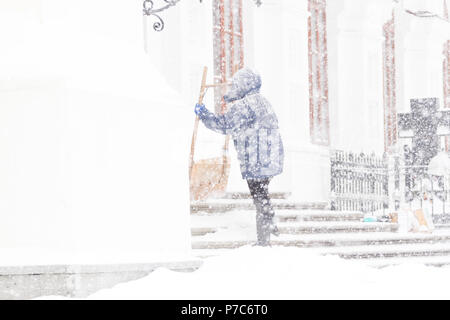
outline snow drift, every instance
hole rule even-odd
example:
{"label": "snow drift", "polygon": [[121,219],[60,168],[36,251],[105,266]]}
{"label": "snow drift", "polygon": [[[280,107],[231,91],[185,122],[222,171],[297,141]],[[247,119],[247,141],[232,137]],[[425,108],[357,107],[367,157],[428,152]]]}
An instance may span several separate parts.
{"label": "snow drift", "polygon": [[308,249],[275,247],[271,248],[243,247],[219,256],[206,259],[203,266],[193,273],[179,273],[160,268],[143,279],[117,285],[111,289],[103,289],[87,298],[92,299],[245,299],[393,299],[448,299],[448,275],[450,268],[446,267],[438,268],[412,263],[378,269],[365,266],[363,262],[347,261],[336,256],[321,256]]}

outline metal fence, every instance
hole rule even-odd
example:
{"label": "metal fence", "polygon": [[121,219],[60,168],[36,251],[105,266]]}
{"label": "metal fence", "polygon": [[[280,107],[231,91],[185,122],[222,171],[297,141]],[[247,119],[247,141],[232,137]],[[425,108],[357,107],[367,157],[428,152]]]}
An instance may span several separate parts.
{"label": "metal fence", "polygon": [[[428,173],[427,166],[404,166],[399,168],[398,176],[402,177],[404,181],[403,187],[399,192],[400,194],[404,194],[404,199],[400,198],[399,203],[402,202],[412,207],[423,207],[423,202],[427,200],[431,202],[431,214],[433,215],[433,219],[450,221],[448,202],[450,193],[448,176],[435,175]],[[397,210],[398,205],[396,207]]]}
{"label": "metal fence", "polygon": [[388,182],[388,166],[386,156],[378,157],[374,154],[369,155],[362,153],[359,154],[337,150],[331,151],[331,210],[356,210],[366,212],[371,212],[382,209],[387,207],[389,203]]}

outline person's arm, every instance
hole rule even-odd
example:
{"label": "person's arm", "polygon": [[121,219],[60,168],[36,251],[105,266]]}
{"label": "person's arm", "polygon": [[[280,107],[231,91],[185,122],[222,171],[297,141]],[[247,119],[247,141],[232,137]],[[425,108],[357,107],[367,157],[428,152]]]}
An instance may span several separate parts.
{"label": "person's arm", "polygon": [[255,114],[248,106],[243,103],[237,102],[231,107],[229,111],[222,115],[212,113],[203,105],[196,105],[196,113],[205,126],[210,129],[216,132],[227,135],[230,134],[234,134],[249,127],[254,123],[255,119]]}

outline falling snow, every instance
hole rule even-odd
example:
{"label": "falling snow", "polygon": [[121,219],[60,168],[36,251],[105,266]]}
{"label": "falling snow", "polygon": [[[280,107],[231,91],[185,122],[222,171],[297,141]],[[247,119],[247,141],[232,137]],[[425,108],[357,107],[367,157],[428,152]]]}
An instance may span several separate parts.
{"label": "falling snow", "polygon": [[[70,0],[21,1],[3,0],[0,7],[0,299],[63,298],[120,299],[180,299],[449,298],[446,284],[450,270],[450,70],[450,33],[447,0],[378,0],[176,1],[166,10],[142,17],[142,1]],[[189,172],[189,149],[194,121],[199,125],[191,152],[194,175]],[[199,197],[189,193],[193,185],[204,189]],[[200,82],[204,65],[209,68],[204,84]],[[165,27],[158,33],[154,24]]]}

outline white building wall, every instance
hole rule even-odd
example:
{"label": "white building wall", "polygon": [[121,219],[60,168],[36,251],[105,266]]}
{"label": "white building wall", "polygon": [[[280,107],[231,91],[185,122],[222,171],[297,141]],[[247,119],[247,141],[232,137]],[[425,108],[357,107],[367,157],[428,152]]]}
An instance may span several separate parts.
{"label": "white building wall", "polygon": [[331,147],[349,151],[381,154],[384,148],[383,135],[383,105],[382,32],[382,26],[384,21],[388,16],[391,1],[366,1],[347,0],[343,1],[328,1],[328,15],[329,73],[331,140]]}
{"label": "white building wall", "polygon": [[410,112],[410,99],[433,97],[438,97],[441,108],[443,104],[443,72],[442,67],[443,57],[442,53],[444,42],[450,38],[450,23],[437,18],[420,18],[405,12],[405,10],[416,11],[428,11],[443,16],[443,1],[433,0],[426,1],[404,0],[399,3],[396,10],[396,16],[397,42],[398,48],[396,57],[399,70],[397,81],[399,85],[399,89],[397,101],[398,107],[398,112]]}
{"label": "white building wall", "polygon": [[[21,6],[14,0],[0,1],[0,106],[0,235],[0,248],[51,249],[53,263],[77,263],[85,256],[93,257],[92,263],[104,258],[116,263],[124,261],[143,262],[179,257],[189,254],[190,247],[189,206],[187,156],[190,130],[185,124],[186,113],[178,94],[168,86],[143,52],[141,3],[130,4],[128,0],[110,2],[81,0],[75,3],[61,0],[36,1],[42,6]],[[63,250],[64,258],[53,250],[57,249]]]}

